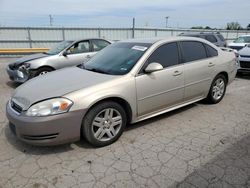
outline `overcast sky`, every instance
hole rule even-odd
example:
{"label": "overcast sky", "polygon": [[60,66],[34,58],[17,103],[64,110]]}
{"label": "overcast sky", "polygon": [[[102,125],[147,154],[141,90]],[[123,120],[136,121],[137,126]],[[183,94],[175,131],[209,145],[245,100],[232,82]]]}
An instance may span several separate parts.
{"label": "overcast sky", "polygon": [[104,27],[131,27],[132,23],[132,18],[136,17],[136,27],[142,27],[146,26],[151,27],[165,27],[166,23],[165,17],[169,16],[168,26],[173,27],[181,27],[185,28],[193,26],[207,26],[220,28],[224,28],[227,22],[237,21],[244,27],[250,23],[250,0],[122,0],[124,1],[118,0],[0,0],[0,26],[49,26],[49,15],[53,15],[53,26]]}

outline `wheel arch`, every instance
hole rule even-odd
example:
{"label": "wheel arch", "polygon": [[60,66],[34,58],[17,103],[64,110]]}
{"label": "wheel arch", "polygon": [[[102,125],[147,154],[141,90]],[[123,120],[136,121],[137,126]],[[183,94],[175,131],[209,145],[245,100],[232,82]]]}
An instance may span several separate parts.
{"label": "wheel arch", "polygon": [[45,65],[41,66],[33,70],[38,70],[44,68],[48,68],[54,71],[55,70],[57,70],[53,67],[48,65]]}
{"label": "wheel arch", "polygon": [[226,82],[228,82],[225,84],[228,84],[229,78],[228,73],[224,71],[220,72],[216,75],[217,78],[218,75],[222,75],[226,78]]}
{"label": "wheel arch", "polygon": [[128,101],[121,97],[115,96],[111,96],[109,97],[103,98],[96,101],[90,105],[86,113],[87,113],[95,106],[103,102],[107,101],[111,101],[115,102],[119,104],[124,108],[127,118],[127,122],[130,123],[132,120],[132,109],[129,103],[128,102]]}

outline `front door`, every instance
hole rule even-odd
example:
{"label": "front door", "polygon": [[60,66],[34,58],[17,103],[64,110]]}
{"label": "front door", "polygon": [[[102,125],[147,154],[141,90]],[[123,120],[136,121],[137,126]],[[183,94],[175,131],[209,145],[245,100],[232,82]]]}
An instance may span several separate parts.
{"label": "front door", "polygon": [[[183,65],[179,64],[179,56],[177,43],[174,42],[165,44],[157,48],[148,59],[139,74],[136,78],[137,102],[137,109],[139,117],[162,110],[169,107],[175,106],[183,101],[184,91],[184,80],[183,76],[184,74]],[[164,69],[162,70],[147,74],[147,73],[142,72],[148,64],[154,62],[161,63]]]}
{"label": "front door", "polygon": [[91,52],[90,43],[88,40],[84,40],[86,41],[81,41],[74,44],[70,47],[67,50],[65,55],[60,55],[60,56],[57,61],[58,61],[59,68],[61,68],[71,66],[75,66],[80,64],[86,61],[96,53],[97,52]]}

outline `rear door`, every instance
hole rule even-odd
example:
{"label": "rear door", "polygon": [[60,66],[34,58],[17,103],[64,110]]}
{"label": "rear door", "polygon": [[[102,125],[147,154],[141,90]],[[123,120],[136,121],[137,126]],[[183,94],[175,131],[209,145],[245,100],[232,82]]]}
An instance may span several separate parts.
{"label": "rear door", "polygon": [[[165,44],[159,47],[153,52],[144,65],[136,79],[137,100],[138,116],[142,116],[148,114],[159,111],[166,108],[173,106],[182,102],[183,101],[184,91],[183,65],[179,63],[179,55],[178,46],[176,42]],[[154,72],[149,74],[144,73],[143,69],[144,70],[148,64],[155,62],[160,63],[164,68],[163,70]]]}
{"label": "rear door", "polygon": [[93,52],[97,52],[101,50],[107,46],[110,45],[110,42],[107,41],[102,39],[93,39],[91,40],[92,46],[92,50]]}
{"label": "rear door", "polygon": [[184,101],[189,101],[205,97],[206,94],[210,87],[211,82],[215,64],[213,57],[208,57],[205,44],[201,42],[195,41],[182,41],[180,43],[182,55],[182,60],[184,64],[184,81],[185,79]]}

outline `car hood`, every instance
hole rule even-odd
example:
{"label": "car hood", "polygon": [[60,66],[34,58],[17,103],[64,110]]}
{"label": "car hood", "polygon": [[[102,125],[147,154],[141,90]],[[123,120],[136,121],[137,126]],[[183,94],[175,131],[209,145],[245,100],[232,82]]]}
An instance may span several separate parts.
{"label": "car hood", "polygon": [[241,49],[238,53],[241,55],[245,55],[250,56],[250,47],[243,47],[245,48]]}
{"label": "car hood", "polygon": [[247,44],[249,43],[229,43],[228,46],[231,47],[229,46],[233,47],[235,46],[238,47],[243,47]]}
{"label": "car hood", "polygon": [[33,60],[42,58],[50,56],[50,55],[43,53],[38,53],[40,54],[36,54],[25,56],[16,60],[16,61],[11,64],[15,64],[13,65],[17,66],[23,63]]}
{"label": "car hood", "polygon": [[89,87],[93,85],[100,84],[109,81],[118,77],[116,76],[98,73],[85,70],[81,69],[77,67],[72,67],[70,68],[66,68],[55,71],[42,76],[37,77],[29,81],[18,87],[15,91],[13,97],[12,95],[12,100],[20,106],[21,106],[23,110],[27,110],[31,105],[35,103],[49,98],[60,97],[69,93],[82,89]]}

